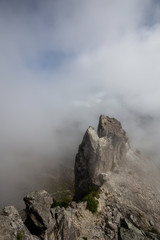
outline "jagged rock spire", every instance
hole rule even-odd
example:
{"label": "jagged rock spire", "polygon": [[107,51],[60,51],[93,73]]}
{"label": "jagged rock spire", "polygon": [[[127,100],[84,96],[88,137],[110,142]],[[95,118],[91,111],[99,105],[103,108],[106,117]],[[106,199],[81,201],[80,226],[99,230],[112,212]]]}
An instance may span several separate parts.
{"label": "jagged rock spire", "polygon": [[88,128],[80,145],[79,150],[76,156],[75,167],[75,198],[77,199],[82,197],[85,193],[90,185],[94,185],[101,186],[103,182],[102,175],[107,172],[115,170],[121,163],[125,161],[127,151],[129,147],[128,138],[125,131],[123,129],[120,122],[114,118],[110,118],[101,114],[99,121],[98,128],[98,133],[91,127]]}
{"label": "jagged rock spire", "polygon": [[127,142],[128,140],[126,133],[122,127],[121,123],[116,119],[115,118],[111,118],[107,116],[101,115],[99,119],[98,130],[98,134],[99,138],[107,136],[109,139],[109,137],[113,137],[114,135],[125,138]]}

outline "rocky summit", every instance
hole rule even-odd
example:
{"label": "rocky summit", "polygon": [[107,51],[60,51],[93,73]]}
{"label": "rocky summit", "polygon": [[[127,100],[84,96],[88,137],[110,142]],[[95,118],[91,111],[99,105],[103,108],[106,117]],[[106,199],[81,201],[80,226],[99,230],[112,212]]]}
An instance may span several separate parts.
{"label": "rocky summit", "polygon": [[125,132],[122,127],[120,122],[113,118],[106,117],[101,114],[98,127],[98,133],[91,127],[88,128],[85,134],[82,142],[79,148],[78,155],[77,153],[75,164],[75,190],[76,194],[75,197],[78,198],[82,196],[91,184],[92,185],[100,186],[103,184],[104,180],[103,176],[110,171],[118,171],[119,167],[125,162],[127,153],[129,149],[129,145],[128,138]]}
{"label": "rocky summit", "polygon": [[67,201],[59,202],[54,199],[44,190],[33,192],[27,195],[24,199],[26,205],[25,209],[19,212],[12,206],[6,207],[0,212],[0,240],[84,240],[107,240],[111,239],[116,240],[160,240],[160,179],[159,168],[155,167],[153,162],[145,157],[138,151],[133,151],[130,146],[128,138],[126,133],[118,120],[101,115],[100,117],[97,131],[92,127],[88,128],[80,145],[75,161],[75,195],[73,200],[69,202]]}

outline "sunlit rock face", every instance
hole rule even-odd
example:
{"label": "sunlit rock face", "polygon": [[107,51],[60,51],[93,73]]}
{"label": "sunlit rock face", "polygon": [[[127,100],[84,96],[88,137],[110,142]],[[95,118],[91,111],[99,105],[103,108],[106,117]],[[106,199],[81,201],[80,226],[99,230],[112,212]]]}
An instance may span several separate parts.
{"label": "sunlit rock face", "polygon": [[97,133],[92,126],[88,128],[85,134],[81,144],[80,143],[78,154],[76,155],[75,166],[75,198],[79,198],[84,195],[90,185],[94,185],[101,186],[103,182],[103,174],[105,174],[109,171],[116,171],[120,165],[124,164],[126,157],[127,152],[130,148],[129,145],[128,138],[125,131],[123,129],[120,122],[114,118],[110,118],[101,114],[99,121]]}

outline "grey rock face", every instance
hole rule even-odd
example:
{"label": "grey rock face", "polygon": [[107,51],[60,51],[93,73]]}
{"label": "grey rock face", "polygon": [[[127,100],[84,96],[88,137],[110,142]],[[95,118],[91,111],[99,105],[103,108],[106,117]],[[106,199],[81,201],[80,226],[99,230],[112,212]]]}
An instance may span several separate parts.
{"label": "grey rock face", "polygon": [[144,236],[141,234],[136,233],[135,231],[123,228],[120,228],[119,232],[119,236],[121,240],[149,240],[149,238],[148,238],[145,236]]}
{"label": "grey rock face", "polygon": [[118,232],[119,238],[122,240],[148,240],[150,239],[137,228],[126,219],[121,219],[121,225]]}
{"label": "grey rock face", "polygon": [[52,215],[56,222],[56,223],[54,226],[54,231],[53,229],[54,235],[54,239],[61,240],[65,239],[66,240],[71,240],[69,239],[76,240],[78,237],[79,233],[75,226],[74,222],[72,218],[72,215],[74,215],[74,213],[72,210],[72,209],[65,210],[64,208],[57,207],[53,209],[52,210]]}
{"label": "grey rock face", "polygon": [[111,118],[107,116],[101,115],[99,119],[98,130],[98,135],[101,139],[101,137],[109,136],[107,137],[112,137],[116,136],[123,137],[126,142],[128,141],[128,137],[127,137],[126,133],[122,127],[121,123],[116,119],[115,118]]}
{"label": "grey rock face", "polygon": [[0,213],[0,240],[15,240],[20,239],[31,240],[35,240],[39,239],[37,237],[30,234],[30,233],[24,224],[17,210],[12,206],[7,206],[9,207],[5,207]]}
{"label": "grey rock face", "polygon": [[41,191],[37,191],[27,195],[24,199],[26,205],[26,209],[27,215],[26,224],[29,229],[31,233],[35,234],[42,239],[49,240],[64,240],[62,239],[68,240],[72,239],[73,240],[77,239],[77,232],[72,220],[71,215],[71,210],[67,211],[63,208],[58,207],[54,208],[51,208],[53,201],[50,195],[50,194],[43,190]]}
{"label": "grey rock face", "polygon": [[55,223],[55,219],[52,218],[51,211],[51,206],[53,201],[50,195],[46,191],[42,190],[40,191],[33,192],[27,195],[24,199],[26,206],[27,217],[26,222],[27,227],[30,229],[31,233],[35,234],[46,239],[49,239],[49,237],[53,229]]}
{"label": "grey rock face", "polygon": [[76,155],[75,166],[75,198],[77,199],[84,195],[90,185],[94,185],[101,186],[103,182],[103,173],[105,174],[109,171],[116,171],[118,167],[124,163],[126,158],[126,154],[129,148],[129,144],[127,136],[120,123],[120,122],[113,118],[106,117],[101,114],[99,121],[98,129],[98,133],[91,127],[89,127],[85,134],[81,144],[79,148],[78,154]]}

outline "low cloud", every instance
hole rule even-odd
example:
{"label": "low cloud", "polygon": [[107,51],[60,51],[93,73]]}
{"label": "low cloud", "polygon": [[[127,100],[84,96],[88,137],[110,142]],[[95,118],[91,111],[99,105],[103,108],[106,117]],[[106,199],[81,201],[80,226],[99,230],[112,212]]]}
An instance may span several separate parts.
{"label": "low cloud", "polygon": [[0,40],[0,119],[0,162],[1,166],[0,170],[1,206],[17,201],[23,193],[40,187],[36,180],[43,172],[53,168],[58,163],[70,164],[74,162],[74,158],[86,128],[91,124],[96,128],[99,115],[103,114],[115,117],[119,119],[128,133],[132,145],[134,149],[138,148],[148,155],[153,156],[159,163],[159,148],[158,144],[160,140],[159,128],[160,116],[159,112],[160,106],[160,84],[159,80],[160,72],[159,64],[160,60],[160,32],[159,5],[158,1],[144,0],[137,0],[133,1],[125,0],[120,2],[114,1],[98,0],[66,1],[25,1],[21,0],[11,1],[7,0],[0,3],[0,29],[1,33]]}

